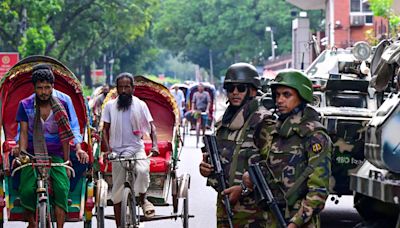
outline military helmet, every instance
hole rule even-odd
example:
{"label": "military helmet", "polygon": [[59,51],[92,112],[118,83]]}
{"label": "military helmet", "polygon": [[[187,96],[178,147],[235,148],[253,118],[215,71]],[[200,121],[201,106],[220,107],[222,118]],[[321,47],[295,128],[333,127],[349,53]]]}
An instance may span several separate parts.
{"label": "military helmet", "polygon": [[303,99],[310,103],[313,101],[313,88],[312,83],[307,77],[305,74],[299,71],[293,69],[289,70],[283,71],[279,73],[278,74],[275,79],[271,84],[271,88],[274,95],[274,92],[277,86],[286,86],[295,89]]}
{"label": "military helmet", "polygon": [[253,65],[246,63],[235,63],[230,66],[227,71],[225,76],[224,85],[224,89],[226,89],[226,85],[230,83],[242,83],[249,84],[253,86],[257,89],[260,88],[260,78],[256,69]]}

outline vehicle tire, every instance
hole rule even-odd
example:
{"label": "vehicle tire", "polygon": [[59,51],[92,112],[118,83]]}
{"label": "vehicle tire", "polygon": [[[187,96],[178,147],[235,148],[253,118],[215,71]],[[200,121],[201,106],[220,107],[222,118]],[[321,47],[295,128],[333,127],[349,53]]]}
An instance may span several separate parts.
{"label": "vehicle tire", "polygon": [[126,187],[125,186],[123,193],[121,208],[121,228],[137,227],[137,223],[138,223],[136,216],[136,201],[135,196],[132,195],[132,192],[130,188]]}
{"label": "vehicle tire", "polygon": [[97,227],[100,228],[104,228],[105,217],[104,216],[104,208],[103,206],[100,206],[96,207],[97,212],[96,216],[97,222]]}
{"label": "vehicle tire", "polygon": [[47,206],[46,202],[40,202],[39,207],[39,228],[47,228],[46,224],[47,220]]}
{"label": "vehicle tire", "polygon": [[182,214],[182,218],[183,228],[188,228],[189,226],[189,203],[188,194],[186,198],[184,198],[183,203]]}
{"label": "vehicle tire", "polygon": [[[383,227],[395,227],[392,225],[396,224],[397,219],[399,212],[399,208],[396,206],[389,203],[385,203],[371,197],[358,193],[356,193],[354,197],[354,206],[366,224],[368,224],[367,227],[376,227],[376,225]],[[393,224],[390,226],[386,226],[383,224]]]}

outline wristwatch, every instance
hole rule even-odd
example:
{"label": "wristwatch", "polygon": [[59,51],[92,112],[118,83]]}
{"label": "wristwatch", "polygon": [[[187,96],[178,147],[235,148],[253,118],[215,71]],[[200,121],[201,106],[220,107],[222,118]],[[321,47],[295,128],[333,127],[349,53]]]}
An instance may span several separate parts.
{"label": "wristwatch", "polygon": [[241,181],[240,185],[242,189],[241,194],[243,196],[248,196],[251,192],[251,190],[245,186],[246,185],[242,182]]}

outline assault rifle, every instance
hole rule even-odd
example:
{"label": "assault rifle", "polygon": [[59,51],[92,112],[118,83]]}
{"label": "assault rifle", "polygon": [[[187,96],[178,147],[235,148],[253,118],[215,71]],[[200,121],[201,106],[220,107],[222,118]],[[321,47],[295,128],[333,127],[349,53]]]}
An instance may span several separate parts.
{"label": "assault rifle", "polygon": [[265,210],[270,210],[277,220],[281,228],[286,228],[287,226],[286,222],[278,206],[277,202],[274,197],[268,184],[265,179],[260,167],[259,164],[253,164],[249,166],[249,175],[254,186],[253,188],[256,194],[258,193],[259,200],[257,202],[260,207]]}
{"label": "assault rifle", "polygon": [[[218,187],[218,192],[222,192],[226,189],[225,174],[221,163],[217,146],[216,137],[211,135],[204,135],[203,138],[204,144],[210,159],[211,164],[214,168],[214,172],[218,181],[219,186]],[[223,199],[226,212],[228,216],[229,228],[233,228],[233,224],[232,221],[233,215],[228,195],[223,195]]]}

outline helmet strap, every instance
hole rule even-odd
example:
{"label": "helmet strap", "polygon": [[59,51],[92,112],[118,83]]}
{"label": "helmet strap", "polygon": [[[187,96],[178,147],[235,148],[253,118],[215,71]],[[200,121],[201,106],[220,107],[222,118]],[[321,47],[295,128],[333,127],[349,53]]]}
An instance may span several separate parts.
{"label": "helmet strap", "polygon": [[252,99],[254,97],[250,97],[250,87],[248,87],[247,90],[246,94],[241,104],[240,103],[240,107],[244,105],[246,102],[247,104],[247,101]]}
{"label": "helmet strap", "polygon": [[290,116],[294,114],[296,114],[304,110],[307,105],[307,102],[304,100],[302,100],[302,102],[290,112],[289,113],[285,113],[285,114],[277,112],[278,114],[278,120],[283,121]]}

